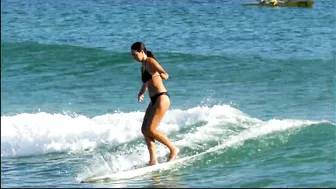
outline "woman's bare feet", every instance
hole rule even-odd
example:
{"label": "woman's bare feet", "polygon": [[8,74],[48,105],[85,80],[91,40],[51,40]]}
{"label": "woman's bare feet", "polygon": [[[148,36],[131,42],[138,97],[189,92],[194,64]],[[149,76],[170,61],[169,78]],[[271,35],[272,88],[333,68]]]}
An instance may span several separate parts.
{"label": "woman's bare feet", "polygon": [[168,162],[173,161],[175,159],[179,152],[179,149],[176,147],[174,147],[174,149],[170,151],[170,156],[169,154]]}

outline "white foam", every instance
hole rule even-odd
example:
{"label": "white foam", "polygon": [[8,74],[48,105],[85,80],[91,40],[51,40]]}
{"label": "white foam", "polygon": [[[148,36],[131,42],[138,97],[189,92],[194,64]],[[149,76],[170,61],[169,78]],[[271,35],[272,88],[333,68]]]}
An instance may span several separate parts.
{"label": "white foam", "polygon": [[[76,117],[62,114],[52,114],[42,112],[33,114],[25,113],[12,116],[1,116],[1,156],[16,156],[35,155],[53,152],[76,152],[86,150],[92,150],[102,144],[116,145],[134,140],[138,138],[142,137],[141,130],[141,126],[144,112],[136,112],[107,114],[90,118],[80,115]],[[226,117],[229,119],[237,119],[237,116],[242,118],[243,112],[225,105],[224,106],[204,107],[197,107],[186,110],[171,110],[167,112],[158,129],[166,133],[169,133],[202,121],[209,122]]]}
{"label": "white foam", "polygon": [[270,134],[271,133],[288,130],[289,129],[306,126],[319,123],[320,122],[305,120],[290,120],[292,119],[284,120],[277,120],[274,119],[264,122],[257,127],[253,127],[246,130],[235,135],[231,136],[226,140],[221,143],[220,145],[213,147],[206,151],[207,153],[219,150],[229,146],[240,145],[241,145],[247,140]]}
{"label": "white foam", "polygon": [[[95,117],[97,118],[90,119],[84,116],[72,117],[67,115],[57,114],[50,114],[42,112],[35,114],[29,114],[25,113],[14,116],[1,116],[1,156],[11,156],[32,155],[51,152],[70,151],[82,151],[82,150],[95,148],[99,144],[108,142],[112,144],[125,142],[137,136],[138,127],[134,126],[141,124],[141,119],[142,113],[136,112],[125,114],[121,113],[117,114],[111,114],[103,116],[103,118]],[[104,120],[109,120],[108,122],[104,122]]]}

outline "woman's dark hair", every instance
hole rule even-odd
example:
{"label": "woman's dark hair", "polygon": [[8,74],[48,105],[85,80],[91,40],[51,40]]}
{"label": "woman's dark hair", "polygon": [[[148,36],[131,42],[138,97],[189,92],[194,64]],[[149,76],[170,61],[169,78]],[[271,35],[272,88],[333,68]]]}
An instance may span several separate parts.
{"label": "woman's dark hair", "polygon": [[143,50],[144,52],[147,56],[155,59],[155,58],[152,52],[146,49],[145,45],[143,44],[145,43],[140,42],[136,42],[132,44],[131,48],[132,50],[136,50],[137,52],[141,52]]}

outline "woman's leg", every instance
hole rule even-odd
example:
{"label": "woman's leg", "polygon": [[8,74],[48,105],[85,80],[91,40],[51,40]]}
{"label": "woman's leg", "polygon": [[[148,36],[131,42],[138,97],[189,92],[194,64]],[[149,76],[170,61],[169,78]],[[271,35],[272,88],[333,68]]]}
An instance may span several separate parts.
{"label": "woman's leg", "polygon": [[179,150],[168,138],[168,137],[161,132],[157,130],[158,125],[169,108],[170,104],[170,100],[168,96],[166,95],[160,95],[153,106],[153,109],[147,118],[146,130],[144,131],[144,135],[148,137],[152,137],[153,139],[157,140],[162,143],[168,147],[170,151],[170,155],[169,156],[168,161],[170,161],[174,160],[176,156],[179,152]]}
{"label": "woman's leg", "polygon": [[145,130],[147,123],[148,125],[148,117],[152,117],[149,115],[152,114],[153,110],[153,107],[151,103],[149,103],[148,107],[147,107],[143,121],[142,127],[141,129],[145,139],[145,141],[147,145],[149,151],[150,159],[149,164],[152,165],[156,164],[157,163],[156,160],[155,143],[155,142],[154,138],[150,137],[145,135],[146,128]]}

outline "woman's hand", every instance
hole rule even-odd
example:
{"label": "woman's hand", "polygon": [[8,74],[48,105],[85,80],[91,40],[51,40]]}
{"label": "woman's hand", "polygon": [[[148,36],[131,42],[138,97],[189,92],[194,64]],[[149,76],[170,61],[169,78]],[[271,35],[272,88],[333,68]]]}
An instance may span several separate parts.
{"label": "woman's hand", "polygon": [[139,93],[138,96],[138,101],[141,102],[143,100],[144,96],[144,94],[143,93]]}
{"label": "woman's hand", "polygon": [[163,80],[167,80],[169,76],[168,75],[167,73],[160,73],[160,76]]}

